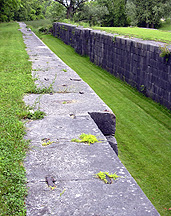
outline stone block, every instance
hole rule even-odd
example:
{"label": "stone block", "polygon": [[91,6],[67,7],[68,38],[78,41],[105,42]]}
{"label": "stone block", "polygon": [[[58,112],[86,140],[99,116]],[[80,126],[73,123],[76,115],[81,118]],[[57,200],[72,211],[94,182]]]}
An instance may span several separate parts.
{"label": "stone block", "polygon": [[110,112],[106,111],[102,112],[89,112],[89,114],[93,120],[94,120],[98,127],[102,132],[105,136],[112,135],[116,134],[115,133],[116,122],[116,118],[114,114]]}
{"label": "stone block", "polygon": [[114,136],[110,135],[111,136],[106,136],[106,138],[112,148],[115,152],[118,157],[118,150],[116,138]]}

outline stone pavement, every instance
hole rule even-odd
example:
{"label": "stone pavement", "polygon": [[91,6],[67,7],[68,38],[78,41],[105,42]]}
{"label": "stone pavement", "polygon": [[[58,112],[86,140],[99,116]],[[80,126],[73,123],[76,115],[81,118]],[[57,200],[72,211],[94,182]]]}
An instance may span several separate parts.
{"label": "stone pavement", "polygon": [[[53,85],[53,93],[47,94],[29,94],[25,95],[24,100],[27,105],[34,105],[35,110],[38,109],[46,113],[45,119],[26,122],[27,134],[25,138],[31,140],[30,148],[25,160],[25,165],[27,176],[28,195],[26,199],[27,216],[34,216],[42,215],[69,216],[71,215],[80,216],[155,216],[159,214],[121,162],[117,156],[117,150],[116,141],[113,136],[115,131],[115,117],[110,109],[80,77],[70,68],[64,63],[38,38],[28,29],[24,23],[20,23],[21,30],[28,53],[32,62],[32,75],[37,78],[36,83],[40,88],[48,87]],[[106,171],[110,173],[116,173],[122,178],[119,178],[111,184],[106,184],[94,175],[100,171]],[[82,143],[71,142],[71,139],[79,137],[83,133],[95,135],[101,141],[90,145]],[[46,138],[53,143],[42,147],[42,140]],[[56,187],[53,190],[46,184],[49,179],[49,184]]]}

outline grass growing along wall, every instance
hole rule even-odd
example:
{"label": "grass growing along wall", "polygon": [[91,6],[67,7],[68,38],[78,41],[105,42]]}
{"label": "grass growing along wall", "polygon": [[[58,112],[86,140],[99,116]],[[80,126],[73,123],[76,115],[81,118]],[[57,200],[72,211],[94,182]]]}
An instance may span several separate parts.
{"label": "grass growing along wall", "polygon": [[116,33],[120,35],[125,35],[123,36],[129,37],[140,38],[144,40],[151,40],[158,41],[162,42],[171,43],[171,32],[167,31],[163,31],[155,29],[150,29],[134,27],[93,27],[93,29],[95,29],[103,31],[103,30],[110,33]]}
{"label": "grass growing along wall", "polygon": [[21,32],[18,31],[19,25],[16,23],[1,23],[0,26],[0,215],[25,215],[25,208],[24,201],[26,193],[25,176],[25,170],[22,163],[27,147],[27,142],[23,138],[25,133],[23,124],[18,117],[18,114],[24,110],[25,106],[22,100],[24,93],[35,86],[31,76],[31,64],[28,60],[28,56],[25,49]]}
{"label": "grass growing along wall", "polygon": [[170,189],[171,177],[170,171],[171,167],[171,113],[169,111],[158,104],[147,98],[125,83],[116,78],[104,70],[91,63],[87,57],[82,57],[76,53],[73,48],[64,44],[63,42],[49,35],[40,36],[49,47],[55,53],[67,64],[80,75],[82,79],[90,85],[94,90],[113,111],[116,115],[117,121],[116,134],[119,150],[119,156],[121,160],[130,172],[140,186],[154,205],[161,215],[170,215],[169,209],[170,207],[171,193]]}

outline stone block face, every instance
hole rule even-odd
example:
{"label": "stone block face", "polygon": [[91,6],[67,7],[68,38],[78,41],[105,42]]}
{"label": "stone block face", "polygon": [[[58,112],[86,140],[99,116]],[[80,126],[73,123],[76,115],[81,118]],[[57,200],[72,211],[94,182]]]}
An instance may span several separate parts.
{"label": "stone block face", "polygon": [[167,62],[165,58],[160,57],[160,52],[159,46],[164,45],[159,42],[145,41],[138,39],[134,39],[124,38],[120,36],[99,31],[75,26],[73,25],[62,23],[54,23],[53,28],[53,35],[59,38],[67,44],[72,46],[75,50],[75,51],[81,55],[85,55],[89,56],[91,61],[99,66],[100,66],[115,76],[117,76],[131,85],[141,91],[143,85],[146,90],[145,94],[165,106],[169,109],[171,109],[171,97],[169,96],[171,93],[171,57]]}
{"label": "stone block face", "polygon": [[112,135],[112,137],[115,133],[116,119],[116,118],[114,114],[107,111],[103,111],[105,112],[90,112],[89,114],[93,120],[94,120],[98,127],[105,136],[109,136]]}

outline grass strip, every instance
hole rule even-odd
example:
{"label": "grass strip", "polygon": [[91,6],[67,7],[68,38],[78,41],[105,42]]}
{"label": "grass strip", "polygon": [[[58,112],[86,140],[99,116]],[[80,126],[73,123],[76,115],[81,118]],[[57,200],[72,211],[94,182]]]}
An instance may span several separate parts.
{"label": "grass strip", "polygon": [[135,27],[93,27],[93,29],[95,29],[108,32],[126,36],[127,37],[132,38],[130,37],[136,38],[140,38],[144,40],[150,40],[162,42],[169,43],[171,43],[171,32],[167,31],[154,29],[150,29]]}
{"label": "grass strip", "polygon": [[18,30],[19,26],[17,23],[1,23],[0,26],[0,201],[0,215],[25,215],[25,206],[24,202],[26,191],[25,170],[23,166],[23,160],[28,144],[23,138],[25,133],[23,124],[17,115],[23,112],[25,106],[22,100],[25,91],[29,91],[34,85],[31,74],[31,64],[28,60],[28,56],[25,50],[25,46],[23,42],[22,35]]}
{"label": "grass strip", "polygon": [[113,111],[115,114],[117,119],[116,136],[118,142],[119,152],[119,156],[121,160],[148,197],[154,205],[161,215],[170,215],[169,209],[170,207],[171,193],[170,189],[171,177],[170,169],[171,171],[171,115],[170,111],[164,108],[150,99],[147,98],[124,82],[116,78],[104,70],[91,63],[87,57],[82,57],[75,52],[74,49],[66,45],[60,40],[49,35],[45,35],[40,37],[49,47],[56,54],[68,65],[79,74],[81,78],[91,86],[94,90]]}

